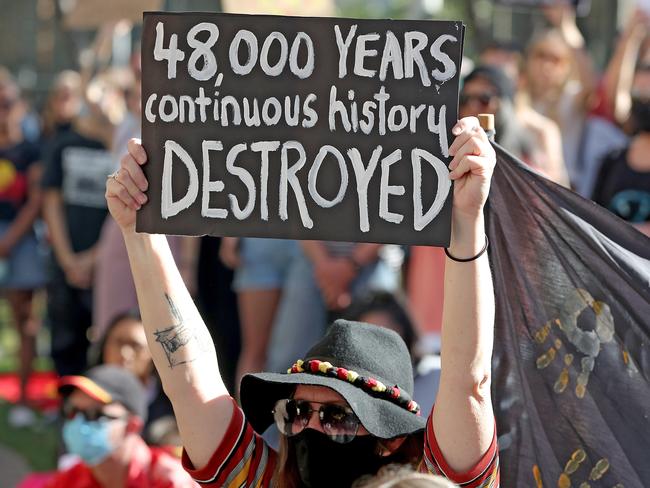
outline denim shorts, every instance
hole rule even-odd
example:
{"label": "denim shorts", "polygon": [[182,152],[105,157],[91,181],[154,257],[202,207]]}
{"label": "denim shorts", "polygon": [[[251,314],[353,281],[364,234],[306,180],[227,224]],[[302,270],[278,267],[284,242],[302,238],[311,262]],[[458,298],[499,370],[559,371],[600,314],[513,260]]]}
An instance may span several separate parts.
{"label": "denim shorts", "polygon": [[[0,276],[0,289],[11,290],[33,290],[42,287],[46,284],[45,253],[34,232],[29,232],[16,244],[7,258],[3,259],[0,265]],[[9,228],[11,222],[7,221],[0,221],[0,237],[2,237]]]}
{"label": "denim shorts", "polygon": [[233,289],[238,292],[248,290],[278,289],[283,287],[290,264],[300,250],[298,242],[290,240],[259,238],[242,238],[239,242],[239,251],[241,262],[240,266],[236,269],[233,284]]}

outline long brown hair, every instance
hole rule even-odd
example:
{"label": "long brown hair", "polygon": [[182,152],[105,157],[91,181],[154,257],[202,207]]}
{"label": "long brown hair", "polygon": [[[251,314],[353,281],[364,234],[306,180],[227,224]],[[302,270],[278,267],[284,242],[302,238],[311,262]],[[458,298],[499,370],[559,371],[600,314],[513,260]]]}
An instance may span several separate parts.
{"label": "long brown hair", "polygon": [[[294,445],[285,435],[280,435],[280,440],[278,454],[278,460],[274,476],[275,486],[286,488],[300,488],[301,483]],[[415,469],[419,466],[423,456],[424,436],[423,432],[409,435],[399,447],[387,459],[387,463],[394,464],[409,465]],[[382,440],[378,439],[378,448],[381,441]]]}

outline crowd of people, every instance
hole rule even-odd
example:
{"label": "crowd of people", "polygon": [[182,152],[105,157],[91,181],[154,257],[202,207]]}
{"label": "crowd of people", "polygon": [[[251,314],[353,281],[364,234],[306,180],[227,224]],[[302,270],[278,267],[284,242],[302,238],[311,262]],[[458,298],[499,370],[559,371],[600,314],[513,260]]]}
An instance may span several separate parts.
{"label": "crowd of people", "polygon": [[[484,330],[494,307],[462,334],[474,333],[485,342],[462,363],[463,341],[449,321],[469,322],[470,305],[453,302],[454,279],[485,281],[484,257],[465,269],[438,249],[360,243],[283,241],[257,238],[173,237],[139,241],[131,232],[127,204],[107,203],[107,183],[129,185],[140,189],[131,196],[137,208],[146,203],[146,182],[136,170],[125,171],[126,142],[140,135],[140,62],[135,52],[128,67],[114,68],[102,54],[111,32],[104,28],[80,72],[64,71],[55,78],[39,115],[7,69],[0,69],[0,288],[8,302],[19,338],[20,401],[9,413],[12,426],[27,426],[35,420],[26,395],[41,321],[50,329],[50,354],[56,372],[61,378],[63,437],[71,458],[62,463],[70,468],[51,486],[111,486],[132,458],[140,463],[129,479],[152,472],[161,486],[191,486],[193,480],[179,469],[181,460],[167,447],[185,445],[184,466],[194,479],[227,487],[233,480],[268,483],[281,478],[283,486],[317,486],[331,475],[315,458],[334,445],[340,454],[338,476],[358,477],[392,461],[414,464],[424,456],[427,471],[464,483],[468,472],[498,481],[494,422],[481,364],[491,349],[491,335]],[[602,74],[596,71],[570,5],[544,8],[547,28],[534,34],[525,47],[495,41],[482,51],[464,77],[459,100],[460,119],[493,112],[496,122],[496,141],[538,172],[605,207],[650,237],[650,16],[639,8],[632,14],[613,47],[613,54]],[[411,384],[404,405],[396,400],[384,412],[369,395],[357,397],[356,386],[330,384],[331,378],[308,377],[308,368],[342,370],[342,366],[307,361],[330,347],[333,355],[395,384]],[[183,317],[204,325],[194,332],[206,344],[215,343],[216,354],[195,344],[177,357],[147,347],[147,334],[164,346],[161,324],[184,325]],[[382,468],[379,480],[364,480],[360,486],[447,486],[418,484],[422,474]],[[384,332],[358,327],[350,343],[377,346],[371,351],[331,345],[347,333],[348,320],[374,324]],[[457,243],[448,250],[452,255],[480,257],[480,235]],[[373,450],[364,458],[361,430],[379,442],[381,463]],[[131,143],[128,164],[137,167],[146,160],[142,147]],[[44,291],[47,305],[44,319],[36,315],[33,296]],[[461,399],[450,385],[461,382],[481,388]],[[381,414],[393,419],[396,431],[383,431],[376,418]],[[478,138],[466,121],[454,136]],[[388,348],[400,341],[407,345],[400,360]],[[441,347],[456,351],[462,359],[439,356]],[[326,433],[331,445],[308,434],[311,429]],[[96,480],[96,485],[71,484],[71,477]],[[410,401],[424,414],[416,423],[411,416]],[[387,484],[382,478],[413,480],[413,484]],[[190,363],[203,354],[179,376],[174,364]],[[490,147],[477,142],[489,167]],[[258,436],[275,421],[279,432]],[[229,394],[240,402],[249,425],[236,404],[226,398]],[[330,420],[343,431],[333,433],[324,421]],[[312,419],[313,410],[319,412],[320,424]],[[342,461],[354,452],[354,464]],[[465,146],[451,146],[459,155]],[[424,422],[436,402],[435,414]],[[278,456],[265,442],[279,448]],[[467,435],[457,443],[457,432]]]}

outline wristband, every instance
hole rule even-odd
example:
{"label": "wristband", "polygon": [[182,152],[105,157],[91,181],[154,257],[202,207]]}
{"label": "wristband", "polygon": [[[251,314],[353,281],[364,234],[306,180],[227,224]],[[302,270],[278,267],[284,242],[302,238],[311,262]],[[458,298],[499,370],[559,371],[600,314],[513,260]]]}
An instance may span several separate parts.
{"label": "wristband", "polygon": [[488,247],[489,243],[488,237],[486,234],[485,239],[485,243],[483,247],[480,252],[476,255],[472,257],[468,258],[459,258],[455,257],[449,253],[448,248],[444,248],[444,251],[447,257],[453,261],[462,263],[466,262],[470,262],[475,260],[482,256],[486,251]]}

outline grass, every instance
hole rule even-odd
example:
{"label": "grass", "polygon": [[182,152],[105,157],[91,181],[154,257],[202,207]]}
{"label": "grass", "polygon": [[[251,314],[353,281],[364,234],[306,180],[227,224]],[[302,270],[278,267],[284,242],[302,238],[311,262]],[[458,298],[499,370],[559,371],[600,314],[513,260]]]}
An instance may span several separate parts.
{"label": "grass", "polygon": [[38,422],[32,427],[16,429],[7,424],[8,414],[11,404],[4,402],[0,402],[0,443],[23,457],[34,471],[45,471],[55,469],[56,465],[58,437],[56,424],[50,420],[39,415]]}
{"label": "grass", "polygon": [[[34,426],[25,428],[13,428],[8,423],[8,414],[12,405],[0,399],[0,444],[7,447],[23,457],[34,471],[43,471],[55,469],[56,464],[58,437],[56,424],[49,419],[37,413],[38,421]],[[18,337],[12,323],[10,308],[6,300],[0,298],[0,372],[12,372],[17,370]],[[49,334],[45,328],[41,328],[37,339],[38,343],[39,356],[34,362],[34,369],[40,371],[48,371],[52,369],[51,361],[48,356]],[[35,300],[36,311],[39,317],[43,317],[44,311],[44,305],[42,296],[37,296]]]}
{"label": "grass", "polygon": [[[17,370],[18,366],[18,335],[12,323],[10,307],[5,299],[0,299],[0,372],[12,372]],[[45,327],[41,327],[37,339],[37,349],[39,352],[38,356],[35,360],[33,366],[36,371],[48,371],[52,370],[52,363],[49,357],[49,332]],[[44,317],[45,311],[44,295],[40,294],[35,296],[34,303],[35,312],[39,318]]]}

